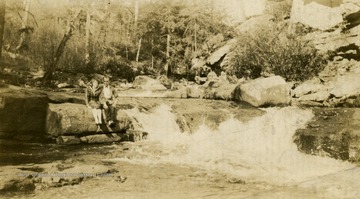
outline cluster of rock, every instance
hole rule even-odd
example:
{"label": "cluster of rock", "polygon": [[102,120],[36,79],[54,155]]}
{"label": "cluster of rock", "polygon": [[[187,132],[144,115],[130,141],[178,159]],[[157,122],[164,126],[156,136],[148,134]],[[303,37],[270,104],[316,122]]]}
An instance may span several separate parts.
{"label": "cluster of rock", "polygon": [[[261,78],[253,80],[238,80],[232,83],[224,72],[218,77],[214,72],[210,72],[205,79],[205,83],[184,81],[180,83],[178,82],[173,84],[171,89],[166,90],[164,97],[171,98],[188,98],[211,99],[242,101],[246,102],[256,107],[269,106],[285,106],[290,104],[291,99],[289,86],[283,78],[279,76],[274,76],[265,78]],[[140,78],[142,84],[137,83],[137,87],[142,88],[146,85],[149,90],[157,90],[160,86],[161,82],[152,78],[144,76]],[[156,85],[152,87],[148,87],[147,85]]]}
{"label": "cluster of rock", "polygon": [[173,98],[188,98],[211,99],[242,101],[246,102],[256,107],[271,106],[280,106],[295,105],[311,107],[359,107],[360,105],[360,74],[360,63],[354,60],[340,59],[340,60],[329,63],[325,69],[318,76],[299,84],[287,82],[280,76],[275,76],[260,78],[253,80],[246,80],[242,79],[234,81],[229,81],[230,77],[223,73],[218,77],[214,72],[210,72],[207,77],[203,79],[203,82],[195,82],[185,81],[172,83],[171,89],[166,89],[164,85],[158,80],[147,77],[141,77],[143,85],[156,85],[153,87],[147,87],[147,89],[156,90],[162,86],[165,93],[164,97]]}
{"label": "cluster of rock", "polygon": [[[84,94],[44,92],[16,87],[10,86],[11,87],[1,88],[0,105],[0,137],[21,140],[31,140],[35,138],[41,138],[45,137],[55,139],[59,144],[98,143],[128,141],[138,141],[146,138],[147,133],[142,131],[136,119],[127,115],[125,111],[128,107],[117,108],[117,119],[116,126],[111,128],[104,125],[102,134],[97,134],[91,110],[84,105]],[[256,107],[271,105],[288,105],[290,102],[290,91],[288,85],[281,77],[277,76],[249,81],[240,81],[237,83],[230,83],[225,74],[219,77],[212,72],[208,77],[207,81],[203,85],[187,82],[179,83],[176,88],[165,90],[166,98],[197,98],[231,100],[244,101]],[[148,87],[145,89],[158,89],[161,84],[168,81],[162,81],[148,77],[137,77],[142,80],[134,85],[141,87],[144,85],[156,85],[153,87]]]}
{"label": "cluster of rock", "polygon": [[122,141],[138,141],[146,138],[147,133],[142,131],[136,130],[137,126],[133,118],[129,117],[124,111],[119,109],[117,113],[117,122],[114,127],[110,127],[103,125],[103,133],[99,134],[95,134],[97,129],[91,112],[84,104],[84,96],[80,95],[68,95],[64,93],[57,93],[43,92],[30,89],[25,89],[12,86],[0,89],[1,94],[0,99],[0,138],[14,139],[27,141],[28,140],[56,139],[58,143],[63,144],[94,143],[119,142]]}
{"label": "cluster of rock", "polygon": [[319,76],[305,82],[296,87],[292,92],[292,95],[294,104],[299,104],[308,106],[331,107],[360,107],[360,62],[353,60],[342,59],[342,60],[330,63],[325,69],[324,71],[319,74]]}

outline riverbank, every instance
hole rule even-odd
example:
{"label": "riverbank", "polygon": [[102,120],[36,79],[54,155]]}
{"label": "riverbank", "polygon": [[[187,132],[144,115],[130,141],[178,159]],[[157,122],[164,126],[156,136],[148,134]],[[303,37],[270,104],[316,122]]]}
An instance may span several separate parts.
{"label": "riverbank", "polygon": [[[357,198],[360,185],[356,184],[357,177],[360,173],[357,165],[343,160],[336,160],[320,154],[309,155],[301,152],[303,141],[295,144],[293,135],[297,136],[296,130],[307,129],[315,135],[326,135],[328,130],[335,126],[356,129],[358,124],[357,109],[339,109],[335,111],[320,108],[316,109],[293,107],[256,108],[246,103],[220,100],[131,97],[121,97],[117,107],[131,118],[135,118],[140,127],[148,132],[148,138],[135,143],[131,142],[81,145],[60,145],[47,143],[4,141],[0,142],[3,176],[8,176],[1,179],[3,197],[28,198],[47,198],[55,195],[61,198],[89,198],[93,197],[122,198],[186,198],[190,196],[196,198],[208,197],[213,198],[225,197],[230,198],[326,198]],[[62,94],[60,98],[53,94],[51,104],[66,105],[70,99],[77,99],[73,106],[84,106],[81,101],[82,94]],[[341,181],[329,179],[329,176],[348,176],[346,189],[340,189],[334,196],[333,191]],[[27,178],[29,173],[37,174],[37,177]],[[335,139],[333,146],[343,143]],[[312,129],[324,127],[315,133]],[[341,135],[343,131],[339,127],[340,131],[334,133]],[[322,118],[320,124],[313,122]],[[327,136],[331,139],[337,136]],[[18,176],[20,172],[23,176]]]}

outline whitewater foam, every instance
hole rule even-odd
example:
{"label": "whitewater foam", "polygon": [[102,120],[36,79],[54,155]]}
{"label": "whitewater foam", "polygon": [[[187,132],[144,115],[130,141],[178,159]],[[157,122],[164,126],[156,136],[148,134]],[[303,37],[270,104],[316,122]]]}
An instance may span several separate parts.
{"label": "whitewater foam", "polygon": [[203,124],[194,134],[182,133],[176,121],[176,116],[171,112],[171,108],[165,105],[161,105],[150,112],[141,112],[135,108],[126,112],[137,119],[142,126],[143,130],[149,132],[147,147],[136,149],[139,154],[139,158],[134,158],[129,161],[146,164],[169,163],[197,167],[211,171],[221,172],[230,176],[239,178],[249,181],[261,181],[279,184],[294,183],[302,182],[317,177],[326,175],[350,168],[350,164],[327,158],[308,155],[300,153],[293,141],[293,136],[296,130],[305,126],[307,122],[311,120],[313,116],[311,111],[292,107],[264,109],[266,113],[247,122],[243,123],[238,120],[231,118],[220,124],[217,130],[211,129]]}

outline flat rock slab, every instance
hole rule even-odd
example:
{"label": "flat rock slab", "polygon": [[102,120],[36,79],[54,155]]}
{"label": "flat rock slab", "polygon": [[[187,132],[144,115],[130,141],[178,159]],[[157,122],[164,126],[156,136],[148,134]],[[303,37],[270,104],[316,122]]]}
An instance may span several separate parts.
{"label": "flat rock slab", "polygon": [[53,103],[58,103],[56,104],[63,103],[70,103],[81,104],[85,104],[85,94],[83,93],[75,93],[57,92],[46,92],[46,93],[48,96],[50,102]]}
{"label": "flat rock slab", "polygon": [[107,143],[120,142],[129,141],[133,142],[140,141],[146,139],[148,133],[146,132],[134,130],[129,130],[125,133],[118,133],[98,134],[82,136],[59,136],[56,140],[58,144],[72,145],[73,144],[86,144],[103,143]]}

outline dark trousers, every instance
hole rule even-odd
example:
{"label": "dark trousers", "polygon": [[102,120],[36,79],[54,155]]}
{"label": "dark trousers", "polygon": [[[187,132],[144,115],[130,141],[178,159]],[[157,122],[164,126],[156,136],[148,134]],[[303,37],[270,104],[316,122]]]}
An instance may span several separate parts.
{"label": "dark trousers", "polygon": [[114,121],[116,120],[116,109],[111,105],[113,104],[107,103],[107,107],[104,107],[104,109],[106,120],[107,122],[111,120]]}

